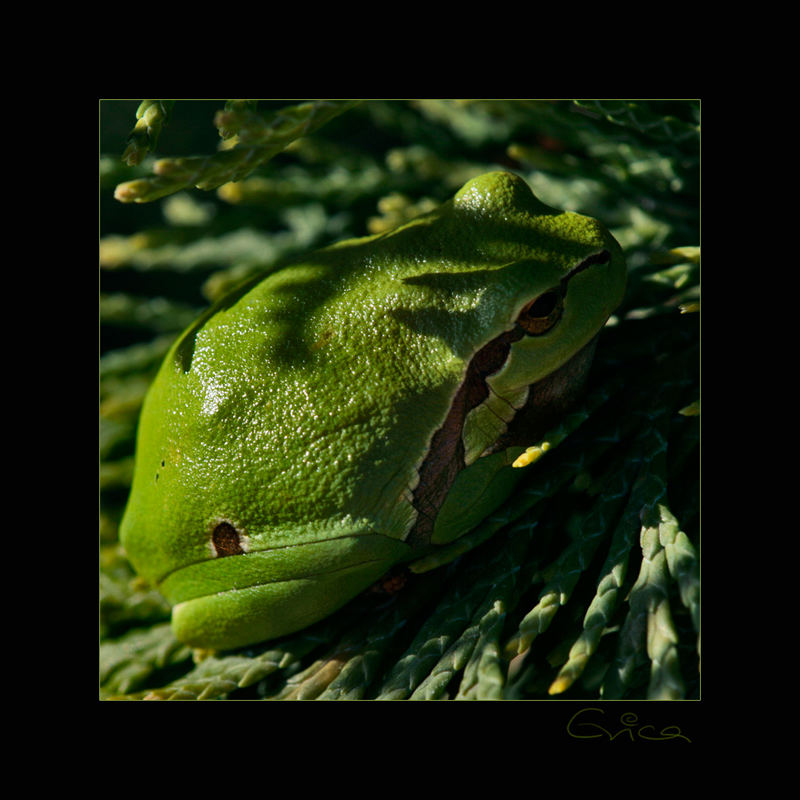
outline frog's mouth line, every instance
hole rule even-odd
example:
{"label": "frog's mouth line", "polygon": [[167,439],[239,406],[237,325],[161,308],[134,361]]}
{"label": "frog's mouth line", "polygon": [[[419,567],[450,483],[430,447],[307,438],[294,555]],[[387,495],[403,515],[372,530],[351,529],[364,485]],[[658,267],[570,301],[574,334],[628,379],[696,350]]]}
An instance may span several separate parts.
{"label": "frog's mouth line", "polygon": [[[338,567],[321,568],[315,565],[313,570],[290,577],[286,574],[260,577],[251,574],[251,580],[228,585],[221,583],[215,587],[205,582],[199,588],[192,580],[183,578],[170,597],[172,608],[172,628],[178,640],[195,647],[225,650],[282,636],[304,628],[330,614],[364,592],[384,574],[391,564],[380,558],[360,558]],[[249,558],[258,557],[259,553],[251,553]]]}
{"label": "frog's mouth line", "polygon": [[[314,580],[350,571],[369,571],[370,565],[381,566],[388,569],[405,555],[412,552],[407,543],[373,532],[353,534],[279,546],[198,560],[183,564],[167,572],[154,583],[174,604],[201,597],[237,592],[260,586],[306,580]],[[308,556],[285,559],[280,556],[294,551],[298,553],[310,547],[318,551]],[[171,588],[169,582],[181,575],[181,589]],[[348,540],[354,544],[350,553],[342,549],[341,543]],[[194,594],[191,587],[210,587]],[[182,590],[187,586],[190,597]]]}
{"label": "frog's mouth line", "polygon": [[[274,584],[289,583],[293,581],[312,580],[345,572],[360,569],[371,564],[383,563],[381,559],[370,559],[337,568],[294,575],[288,577],[276,578],[253,583],[243,586],[238,586],[197,595],[185,600],[178,601],[176,605],[204,597],[228,595],[246,591],[255,588]],[[172,574],[180,572],[183,568],[177,568]],[[195,562],[199,563],[211,563],[209,562]]]}

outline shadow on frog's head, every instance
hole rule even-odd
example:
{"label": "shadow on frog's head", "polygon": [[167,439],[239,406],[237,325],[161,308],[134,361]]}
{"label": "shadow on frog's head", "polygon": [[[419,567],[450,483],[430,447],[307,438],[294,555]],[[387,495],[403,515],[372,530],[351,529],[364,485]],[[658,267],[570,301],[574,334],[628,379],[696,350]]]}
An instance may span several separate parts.
{"label": "shadow on frog's head", "polygon": [[249,280],[213,305],[183,334],[173,353],[178,367],[186,373],[191,369],[198,334],[214,316],[231,308],[253,290],[259,294],[258,303],[251,303],[247,313],[252,330],[265,330],[264,356],[280,364],[303,363],[321,343],[329,342],[339,331],[335,326],[312,334],[309,321],[321,307],[339,307],[341,316],[359,317],[358,312],[370,309],[377,315],[388,315],[416,332],[433,335],[469,349],[467,330],[479,331],[487,325],[487,316],[513,305],[518,308],[554,286],[583,260],[608,245],[608,234],[595,220],[575,214],[560,212],[539,202],[522,179],[509,173],[492,173],[470,180],[454,198],[391,231],[338,243],[294,260]]}

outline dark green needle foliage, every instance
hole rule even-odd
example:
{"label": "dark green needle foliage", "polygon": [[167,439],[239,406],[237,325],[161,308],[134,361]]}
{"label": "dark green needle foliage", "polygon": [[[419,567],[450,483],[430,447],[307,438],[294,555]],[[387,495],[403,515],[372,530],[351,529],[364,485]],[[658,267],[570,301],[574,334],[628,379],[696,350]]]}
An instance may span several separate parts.
{"label": "dark green needle foliage", "polygon": [[[100,105],[101,140],[100,657],[101,698],[116,699],[677,699],[699,698],[699,100],[432,100],[413,101],[104,100]],[[194,653],[173,639],[166,602],[136,578],[119,545],[117,532],[132,477],[136,423],[144,394],[173,338],[212,301],[244,279],[270,270],[289,257],[343,238],[387,230],[449,198],[469,178],[498,168],[518,172],[546,204],[600,218],[626,251],[630,277],[625,301],[602,334],[584,403],[546,438],[551,446],[526,469],[526,482],[505,507],[464,539],[465,554],[443,566],[422,562],[395,595],[367,592],[322,622],[289,637],[233,652]]]}

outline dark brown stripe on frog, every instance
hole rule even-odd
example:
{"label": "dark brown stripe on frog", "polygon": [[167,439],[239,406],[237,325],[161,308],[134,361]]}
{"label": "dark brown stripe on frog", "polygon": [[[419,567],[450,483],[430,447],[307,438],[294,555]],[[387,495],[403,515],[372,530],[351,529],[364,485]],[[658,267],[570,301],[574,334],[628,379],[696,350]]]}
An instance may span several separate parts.
{"label": "dark brown stripe on frog", "polygon": [[517,326],[488,343],[475,354],[468,365],[465,378],[455,395],[446,419],[433,436],[428,453],[419,470],[419,482],[413,493],[412,505],[418,513],[416,522],[405,541],[412,546],[424,546],[430,542],[437,515],[457,475],[465,466],[462,433],[467,414],[486,399],[490,393],[485,379],[496,372],[505,364],[512,343],[524,337],[524,331]]}
{"label": "dark brown stripe on frog", "polygon": [[508,425],[506,432],[489,448],[481,455],[487,455],[515,446],[528,447],[538,442],[573,406],[583,392],[587,381],[598,337],[596,335],[592,340],[556,370],[530,386],[528,395],[525,405],[517,411]]}
{"label": "dark brown stripe on frog", "polygon": [[[505,364],[512,343],[523,338],[525,332],[518,324],[512,329],[501,334],[478,351],[470,361],[464,381],[456,393],[445,421],[433,436],[428,453],[419,470],[419,482],[413,493],[412,505],[417,512],[417,518],[406,539],[411,546],[424,546],[430,543],[437,515],[458,473],[465,467],[462,433],[467,414],[490,395],[486,379]],[[528,446],[542,436],[572,404],[583,389],[595,347],[594,339],[560,368],[531,386],[525,406],[516,413],[506,432],[483,456],[513,446]],[[574,276],[593,265],[609,263],[611,256],[607,250],[588,256],[561,280],[560,289],[562,297],[566,294],[568,283]]]}
{"label": "dark brown stripe on frog", "polygon": [[566,284],[577,274],[591,266],[597,264],[607,264],[611,259],[611,253],[605,249],[600,252],[590,255],[575,267],[571,269],[567,275],[561,281],[562,293],[565,293]]}

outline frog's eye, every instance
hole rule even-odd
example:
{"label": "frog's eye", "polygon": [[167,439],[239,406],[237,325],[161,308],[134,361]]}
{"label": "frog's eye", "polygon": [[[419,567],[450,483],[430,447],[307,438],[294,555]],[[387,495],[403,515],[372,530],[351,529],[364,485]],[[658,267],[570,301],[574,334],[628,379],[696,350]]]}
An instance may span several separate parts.
{"label": "frog's eye", "polygon": [[212,542],[215,552],[217,558],[241,554],[245,552],[240,537],[239,533],[234,526],[227,522],[220,522],[214,529],[212,536]]}
{"label": "frog's eye", "polygon": [[561,318],[563,311],[563,296],[560,289],[553,289],[543,294],[525,306],[521,311],[516,321],[528,335],[541,335],[553,328]]}

